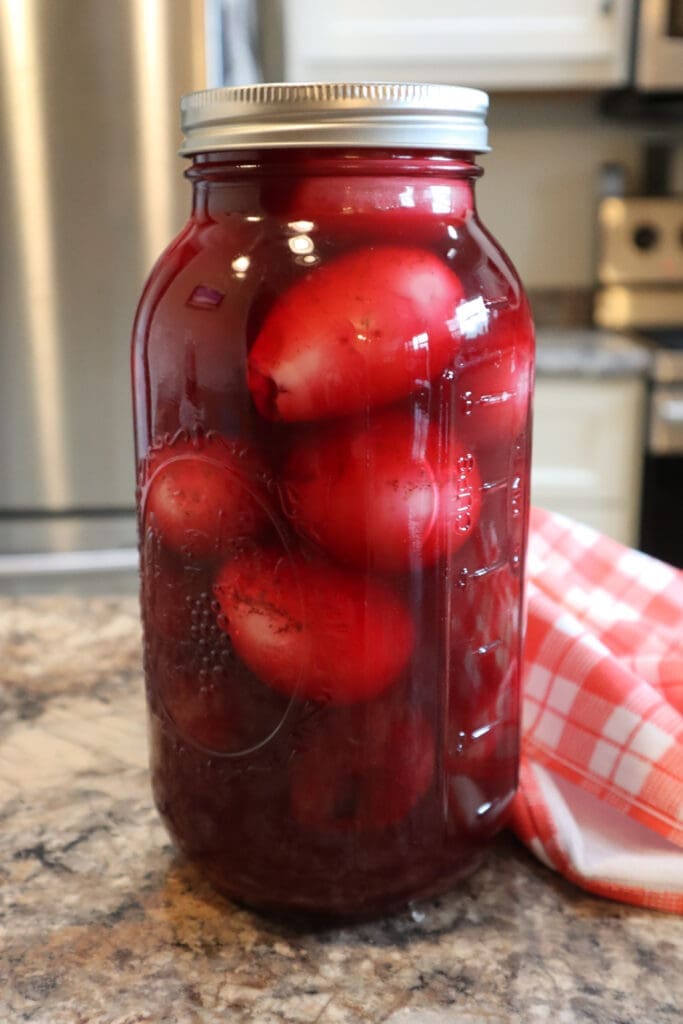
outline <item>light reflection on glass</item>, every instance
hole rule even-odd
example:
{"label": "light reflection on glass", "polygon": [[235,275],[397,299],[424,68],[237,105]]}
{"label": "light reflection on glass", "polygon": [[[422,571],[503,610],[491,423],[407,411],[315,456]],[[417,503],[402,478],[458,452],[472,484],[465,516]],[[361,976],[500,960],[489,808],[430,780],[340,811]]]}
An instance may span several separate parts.
{"label": "light reflection on glass", "polygon": [[399,202],[401,207],[406,208],[413,208],[416,206],[414,194],[414,188],[411,186],[407,186],[399,195]]}
{"label": "light reflection on glass", "polygon": [[430,189],[432,212],[437,213],[447,213],[451,211],[451,190],[450,186],[444,185],[431,185]]}
{"label": "light reflection on glass", "polygon": [[313,222],[306,220],[300,220],[298,221],[289,222],[288,226],[298,234],[305,234],[313,230],[315,226]]}
{"label": "light reflection on glass", "polygon": [[291,251],[296,255],[307,255],[312,253],[314,249],[314,244],[312,239],[307,234],[299,234],[289,239],[288,244]]}
{"label": "light reflection on glass", "polygon": [[429,346],[429,336],[427,332],[421,332],[413,337],[409,342],[409,347],[415,351],[426,350]]}
{"label": "light reflection on glass", "polygon": [[203,310],[212,310],[220,306],[224,298],[224,294],[216,289],[206,285],[197,285],[193,290],[190,296],[186,301],[186,305],[192,308]]}
{"label": "light reflection on glass", "polygon": [[242,255],[237,257],[232,261],[231,266],[234,272],[240,275],[244,275],[250,266],[250,261],[249,257],[245,255]]}
{"label": "light reflection on glass", "polygon": [[[464,302],[456,309],[455,322],[459,334],[467,338],[474,338],[486,332],[489,325],[490,314],[482,297],[480,296],[475,299]],[[449,327],[453,324],[451,320]]]}

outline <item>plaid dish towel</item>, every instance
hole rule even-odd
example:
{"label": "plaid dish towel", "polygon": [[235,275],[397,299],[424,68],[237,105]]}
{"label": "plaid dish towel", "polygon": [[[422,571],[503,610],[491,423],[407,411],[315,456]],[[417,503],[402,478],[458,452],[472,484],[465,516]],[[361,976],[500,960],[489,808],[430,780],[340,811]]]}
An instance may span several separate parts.
{"label": "plaid dish towel", "polygon": [[520,788],[515,800],[511,824],[518,836],[543,862],[587,890],[610,898],[663,910],[683,912],[683,572],[622,545],[589,528],[558,515],[532,509],[527,569],[528,615],[524,672]]}

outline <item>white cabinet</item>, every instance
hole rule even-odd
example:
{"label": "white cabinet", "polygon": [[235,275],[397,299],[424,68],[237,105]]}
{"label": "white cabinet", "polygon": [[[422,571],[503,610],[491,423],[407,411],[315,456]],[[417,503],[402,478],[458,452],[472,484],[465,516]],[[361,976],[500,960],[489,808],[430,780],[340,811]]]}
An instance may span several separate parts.
{"label": "white cabinet", "polygon": [[643,449],[643,420],[645,400],[645,382],[640,378],[587,378],[539,377],[536,382],[532,471],[532,503],[571,516],[629,545],[637,544],[640,503]]}
{"label": "white cabinet", "polygon": [[423,80],[495,88],[545,88],[613,86],[626,82],[629,32],[633,13],[633,0],[519,0],[393,0],[348,0],[326,3],[319,0],[283,0],[283,14],[286,76],[289,80]]}

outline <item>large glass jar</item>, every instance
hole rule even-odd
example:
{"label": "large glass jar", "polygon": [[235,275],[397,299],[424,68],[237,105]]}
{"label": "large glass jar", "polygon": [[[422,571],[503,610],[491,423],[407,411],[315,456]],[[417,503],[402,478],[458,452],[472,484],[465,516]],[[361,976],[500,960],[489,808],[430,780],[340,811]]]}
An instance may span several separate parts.
{"label": "large glass jar", "polygon": [[188,224],[159,259],[144,290],[134,327],[133,362],[145,657],[154,795],[176,845],[227,895],[257,907],[340,915],[371,915],[444,889],[470,870],[507,817],[517,779],[521,606],[529,472],[529,408],[533,369],[533,331],[525,295],[508,259],[477,217],[473,189],[480,171],[473,157],[486,148],[486,95],[477,91],[439,86],[255,86],[196,94],[184,100],[185,154],[192,157],[193,206]]}

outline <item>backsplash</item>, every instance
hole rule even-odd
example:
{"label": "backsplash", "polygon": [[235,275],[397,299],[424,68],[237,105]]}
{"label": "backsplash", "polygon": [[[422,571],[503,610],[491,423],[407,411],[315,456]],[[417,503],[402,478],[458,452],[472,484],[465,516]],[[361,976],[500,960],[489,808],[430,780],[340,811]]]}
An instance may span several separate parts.
{"label": "backsplash", "polygon": [[587,327],[593,324],[593,288],[572,287],[568,288],[526,288],[536,327],[541,328]]}
{"label": "backsplash", "polygon": [[600,165],[607,162],[620,162],[625,166],[629,188],[638,191],[644,145],[654,141],[678,142],[673,178],[673,189],[683,192],[683,125],[647,125],[608,119],[599,112],[599,94],[495,94],[491,95],[490,134],[493,156],[480,158],[486,174],[478,187],[480,212],[509,253],[528,289],[590,289],[594,283],[596,190]]}

